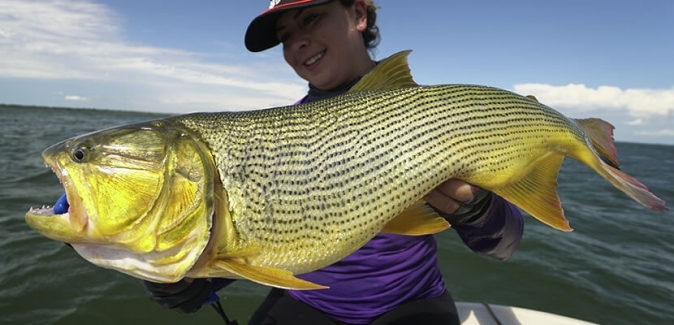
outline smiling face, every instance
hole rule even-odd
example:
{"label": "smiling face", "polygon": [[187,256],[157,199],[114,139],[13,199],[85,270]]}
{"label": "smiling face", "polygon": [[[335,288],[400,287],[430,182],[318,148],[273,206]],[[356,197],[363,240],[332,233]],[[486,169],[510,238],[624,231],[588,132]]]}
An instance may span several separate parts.
{"label": "smiling face", "polygon": [[304,9],[292,10],[283,14],[276,22],[277,36],[283,45],[284,58],[299,76],[318,88],[324,90],[334,89],[352,80],[370,70],[375,65],[369,56],[361,33],[366,29],[367,23],[366,8],[363,1],[357,1],[349,7],[345,7],[338,1],[330,1],[329,3]]}

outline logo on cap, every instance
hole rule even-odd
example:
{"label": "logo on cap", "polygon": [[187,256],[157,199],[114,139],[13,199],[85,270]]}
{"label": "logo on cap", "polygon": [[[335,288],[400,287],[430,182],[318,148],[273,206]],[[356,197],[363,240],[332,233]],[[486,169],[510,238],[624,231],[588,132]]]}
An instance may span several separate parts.
{"label": "logo on cap", "polygon": [[275,6],[279,4],[282,1],[280,0],[270,0],[270,4],[269,9],[271,9]]}

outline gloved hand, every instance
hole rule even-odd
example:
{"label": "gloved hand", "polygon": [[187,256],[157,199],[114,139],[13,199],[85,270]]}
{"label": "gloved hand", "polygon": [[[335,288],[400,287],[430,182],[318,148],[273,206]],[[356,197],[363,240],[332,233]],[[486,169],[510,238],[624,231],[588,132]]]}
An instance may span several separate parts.
{"label": "gloved hand", "polygon": [[442,184],[425,196],[425,199],[432,208],[441,216],[454,226],[459,225],[471,224],[479,219],[490,206],[493,193],[456,179],[451,179]]}
{"label": "gloved hand", "polygon": [[208,299],[212,299],[211,294],[215,292],[212,289],[212,283],[207,279],[199,278],[189,282],[185,278],[175,283],[154,283],[149,281],[141,280],[143,286],[149,299],[157,303],[167,309],[173,310],[182,314],[186,314],[193,313],[200,309]]}
{"label": "gloved hand", "polygon": [[493,193],[483,189],[477,188],[473,195],[473,199],[469,201],[462,203],[454,213],[450,214],[440,213],[451,225],[462,225],[474,223],[476,221],[484,214],[491,204]]}

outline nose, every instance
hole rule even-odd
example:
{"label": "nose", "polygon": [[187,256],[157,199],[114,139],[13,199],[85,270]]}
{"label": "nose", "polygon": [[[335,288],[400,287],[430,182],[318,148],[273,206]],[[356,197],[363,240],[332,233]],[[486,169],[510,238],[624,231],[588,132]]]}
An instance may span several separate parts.
{"label": "nose", "polygon": [[300,50],[306,47],[310,42],[309,34],[303,31],[298,31],[294,33],[293,33],[292,37],[288,40],[286,42],[286,46],[288,46],[291,50],[295,51]]}

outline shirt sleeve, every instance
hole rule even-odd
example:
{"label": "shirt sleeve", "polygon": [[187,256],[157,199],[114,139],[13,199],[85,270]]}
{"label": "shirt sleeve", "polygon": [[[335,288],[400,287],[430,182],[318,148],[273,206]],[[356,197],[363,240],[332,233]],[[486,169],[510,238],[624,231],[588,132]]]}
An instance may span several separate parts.
{"label": "shirt sleeve", "polygon": [[522,215],[518,208],[504,199],[494,194],[489,208],[485,211],[484,215],[472,223],[453,226],[461,239],[470,249],[479,254],[491,257],[500,260],[504,260],[511,256],[517,247],[523,235],[524,223]]}
{"label": "shirt sleeve", "polygon": [[309,103],[311,101],[308,95],[305,95],[304,97],[294,103],[293,105],[298,105],[306,103]]}

